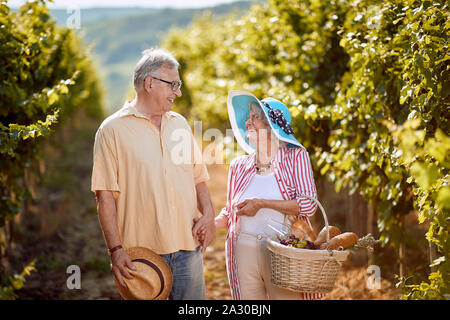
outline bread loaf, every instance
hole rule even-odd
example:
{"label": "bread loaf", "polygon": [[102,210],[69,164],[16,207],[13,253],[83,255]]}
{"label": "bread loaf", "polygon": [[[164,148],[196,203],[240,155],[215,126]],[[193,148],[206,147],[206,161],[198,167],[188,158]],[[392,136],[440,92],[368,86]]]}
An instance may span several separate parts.
{"label": "bread loaf", "polygon": [[292,223],[291,228],[293,233],[297,238],[302,239],[305,237],[307,240],[314,241],[317,237],[315,233],[310,227],[306,221],[298,219],[299,220],[296,220]]}
{"label": "bread loaf", "polygon": [[[330,240],[328,249],[333,250],[339,250],[340,246],[342,249],[346,249],[354,245],[358,239],[358,237],[355,233],[351,232],[345,232],[334,237]],[[323,249],[322,250],[327,248],[327,244],[326,242],[321,244],[320,249]]]}
{"label": "bread loaf", "polygon": [[[326,242],[326,225],[320,232],[317,237],[314,243],[316,246],[320,246],[322,244]],[[339,228],[333,226],[329,226],[329,235],[330,239],[340,234],[341,234],[341,232]]]}

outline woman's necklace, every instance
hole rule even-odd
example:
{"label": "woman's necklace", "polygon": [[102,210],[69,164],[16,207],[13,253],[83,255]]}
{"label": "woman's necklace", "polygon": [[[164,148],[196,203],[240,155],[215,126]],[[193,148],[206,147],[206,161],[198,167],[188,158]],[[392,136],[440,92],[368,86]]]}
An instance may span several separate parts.
{"label": "woman's necklace", "polygon": [[[270,172],[271,170],[272,165],[276,155],[276,152],[271,152],[277,150],[279,145],[277,143],[275,147],[274,145],[273,145],[269,142],[270,149],[271,155],[272,153],[269,163],[263,166],[262,165],[258,165],[258,153],[256,153],[255,158],[255,166],[257,173],[262,174],[264,174]],[[276,143],[279,141],[275,139],[275,143]]]}
{"label": "woman's necklace", "polygon": [[257,165],[255,166],[257,171],[259,174],[263,174],[269,171],[271,167],[271,164],[270,164],[266,167],[260,167]]}
{"label": "woman's necklace", "polygon": [[264,174],[270,171],[272,166],[273,158],[268,164],[264,166],[258,165],[256,158],[255,156],[255,166],[257,173],[262,174]]}

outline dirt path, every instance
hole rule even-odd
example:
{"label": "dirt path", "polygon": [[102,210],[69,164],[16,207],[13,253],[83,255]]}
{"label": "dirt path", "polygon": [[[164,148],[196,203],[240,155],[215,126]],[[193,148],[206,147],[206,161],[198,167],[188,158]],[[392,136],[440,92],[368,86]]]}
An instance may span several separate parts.
{"label": "dirt path", "polygon": [[[95,211],[89,210],[59,232],[50,238],[39,241],[31,248],[27,248],[28,253],[38,258],[36,265],[38,272],[33,272],[26,282],[26,287],[18,292],[21,299],[120,299],[115,287],[110,268],[109,258],[106,252],[103,237]],[[67,273],[69,266],[78,266],[80,270],[81,289],[68,289],[67,282],[72,273]]]}

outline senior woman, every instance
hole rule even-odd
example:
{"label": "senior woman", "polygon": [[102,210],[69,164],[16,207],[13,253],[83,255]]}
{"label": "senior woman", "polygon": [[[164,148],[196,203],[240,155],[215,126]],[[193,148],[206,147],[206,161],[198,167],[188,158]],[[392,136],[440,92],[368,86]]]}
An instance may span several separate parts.
{"label": "senior woman", "polygon": [[270,279],[270,256],[266,245],[267,237],[277,234],[268,225],[278,228],[288,225],[295,219],[305,219],[311,227],[309,219],[315,212],[317,206],[315,202],[300,195],[317,198],[316,190],[308,152],[294,137],[291,123],[291,115],[287,107],[279,101],[272,98],[260,100],[250,93],[242,91],[230,91],[228,97],[228,113],[235,137],[240,145],[248,154],[237,158],[232,161],[229,171],[228,178],[227,203],[215,220],[216,229],[228,228],[226,244],[227,271],[233,299],[257,300],[270,299],[317,299],[323,295],[316,293],[299,293],[273,285]]}

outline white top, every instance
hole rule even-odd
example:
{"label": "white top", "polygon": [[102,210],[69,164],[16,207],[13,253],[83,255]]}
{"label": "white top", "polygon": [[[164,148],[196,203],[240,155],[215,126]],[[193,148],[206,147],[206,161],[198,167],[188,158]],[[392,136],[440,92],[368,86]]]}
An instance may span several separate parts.
{"label": "white top", "polygon": [[[240,232],[250,233],[256,235],[261,234],[269,236],[273,236],[278,234],[267,225],[269,224],[278,230],[283,231],[284,214],[275,210],[267,208],[260,208],[254,217],[244,216],[240,216],[241,222]],[[247,188],[241,196],[238,202],[239,203],[247,199],[256,198],[274,200],[284,200],[282,196],[273,173],[266,175],[261,175],[255,174],[252,180]]]}

